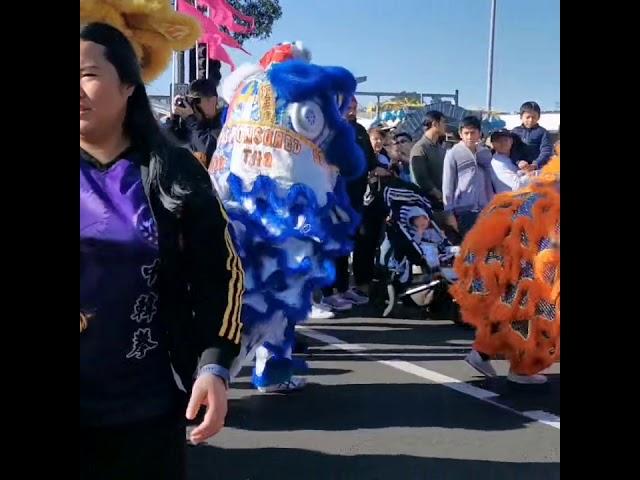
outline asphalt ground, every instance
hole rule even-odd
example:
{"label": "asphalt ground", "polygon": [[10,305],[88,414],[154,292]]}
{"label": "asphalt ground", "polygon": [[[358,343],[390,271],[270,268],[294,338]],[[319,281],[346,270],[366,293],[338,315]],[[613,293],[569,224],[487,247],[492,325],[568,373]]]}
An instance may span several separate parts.
{"label": "asphalt ground", "polygon": [[547,371],[549,382],[542,386],[517,386],[506,381],[508,366],[503,360],[494,362],[500,377],[493,379],[482,378],[463,361],[473,340],[473,332],[450,321],[415,317],[383,319],[364,315],[374,313],[365,309],[353,312],[351,317],[310,321],[298,329],[299,334],[309,345],[307,386],[303,391],[286,394],[260,394],[250,384],[251,368],[244,368],[230,392],[230,405],[225,429],[206,444],[188,448],[189,480],[326,479],[554,479],[560,477],[560,364]]}

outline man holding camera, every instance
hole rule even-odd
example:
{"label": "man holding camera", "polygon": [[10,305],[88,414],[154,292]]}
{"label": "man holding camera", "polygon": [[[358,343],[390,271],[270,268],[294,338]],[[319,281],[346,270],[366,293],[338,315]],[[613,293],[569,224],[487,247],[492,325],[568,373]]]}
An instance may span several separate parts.
{"label": "man holding camera", "polygon": [[208,167],[217,144],[217,138],[222,128],[220,115],[218,107],[217,83],[210,79],[196,79],[190,85],[187,96],[178,96],[174,99],[173,110],[173,115],[165,122],[164,127],[178,144],[188,148],[204,166]]}

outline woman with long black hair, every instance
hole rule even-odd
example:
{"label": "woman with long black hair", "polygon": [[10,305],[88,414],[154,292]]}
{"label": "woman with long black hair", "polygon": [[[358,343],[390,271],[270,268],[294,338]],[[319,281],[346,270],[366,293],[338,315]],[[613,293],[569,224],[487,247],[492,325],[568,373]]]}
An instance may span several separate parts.
{"label": "woman with long black hair", "polygon": [[80,448],[81,478],[102,479],[184,479],[185,417],[194,420],[201,405],[207,406],[203,421],[190,433],[193,443],[202,442],[222,429],[227,409],[228,368],[239,351],[241,299],[245,274],[234,249],[225,213],[213,191],[209,175],[188,151],[173,146],[164,138],[152,114],[135,50],[122,32],[106,24],[91,23],[80,30]]}

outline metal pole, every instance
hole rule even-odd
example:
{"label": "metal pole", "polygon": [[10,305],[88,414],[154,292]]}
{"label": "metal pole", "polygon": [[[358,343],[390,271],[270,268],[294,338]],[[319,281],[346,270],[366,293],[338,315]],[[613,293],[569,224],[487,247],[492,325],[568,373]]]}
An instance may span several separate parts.
{"label": "metal pole", "polygon": [[176,66],[177,74],[177,83],[184,83],[185,81],[185,52],[177,52],[176,56],[177,62],[177,68]]}
{"label": "metal pole", "polygon": [[[184,83],[185,75],[185,52],[176,52],[174,51],[172,55],[172,76],[171,95],[173,98],[175,92],[173,90],[174,85]],[[176,12],[178,9],[178,0],[174,0],[173,5]]]}
{"label": "metal pole", "polygon": [[496,6],[497,0],[491,0],[491,14],[490,27],[489,50],[488,62],[487,83],[487,116],[489,116],[492,108],[492,93],[493,71],[494,46],[495,30],[495,26]]}
{"label": "metal pole", "polygon": [[[177,83],[177,53],[174,51],[172,55],[172,83],[170,95],[173,99],[173,84]],[[173,4],[175,12],[178,8],[178,0],[174,0]]]}

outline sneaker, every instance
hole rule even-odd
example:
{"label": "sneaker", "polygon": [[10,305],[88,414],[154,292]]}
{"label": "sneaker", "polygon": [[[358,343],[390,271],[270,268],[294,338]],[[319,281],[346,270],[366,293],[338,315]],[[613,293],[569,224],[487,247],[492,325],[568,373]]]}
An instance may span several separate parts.
{"label": "sneaker", "polygon": [[290,379],[284,382],[280,383],[256,388],[262,393],[286,393],[295,391],[303,389],[307,383],[306,379],[299,377],[291,377]]}
{"label": "sneaker", "polygon": [[320,305],[325,308],[337,311],[344,311],[352,309],[352,303],[342,298],[340,294],[335,294],[328,297],[324,297]]}
{"label": "sneaker", "polygon": [[308,318],[315,319],[330,319],[336,316],[327,306],[320,305],[312,305],[311,311]]}
{"label": "sneaker", "polygon": [[497,376],[496,372],[492,365],[490,360],[483,360],[479,353],[475,350],[472,350],[465,359],[466,363],[476,370],[480,373],[488,377],[492,378]]}
{"label": "sneaker", "polygon": [[360,290],[356,288],[351,288],[345,292],[340,295],[345,300],[355,305],[363,305],[369,303],[369,297],[365,293]]}
{"label": "sneaker", "polygon": [[522,375],[516,374],[510,371],[509,372],[507,378],[509,381],[520,384],[537,385],[545,384],[547,381],[547,377],[539,374],[535,375]]}

